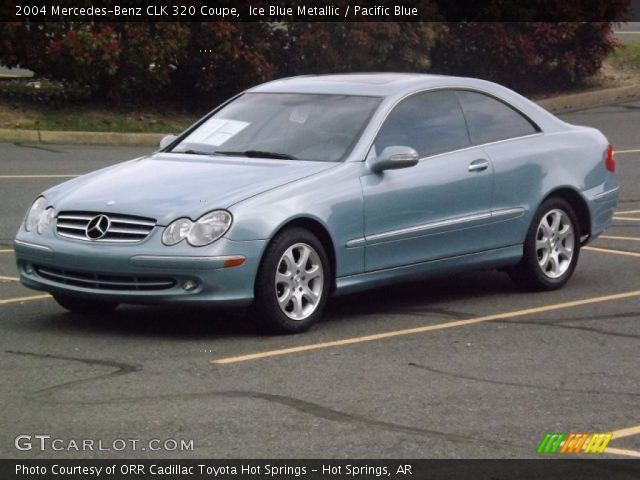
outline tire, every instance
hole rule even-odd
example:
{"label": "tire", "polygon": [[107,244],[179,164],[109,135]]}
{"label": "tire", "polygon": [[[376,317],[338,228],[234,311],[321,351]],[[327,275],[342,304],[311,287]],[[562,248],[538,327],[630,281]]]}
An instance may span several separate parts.
{"label": "tire", "polygon": [[555,290],[560,288],[570,279],[578,262],[580,250],[580,229],[578,220],[573,208],[566,200],[558,197],[553,197],[546,200],[537,211],[528,230],[524,244],[523,257],[520,263],[508,271],[511,278],[520,286],[532,290]]}
{"label": "tire", "polygon": [[94,300],[62,294],[53,294],[54,299],[59,305],[73,313],[80,314],[107,314],[116,308],[119,304],[115,302],[111,302],[98,300]]}
{"label": "tire", "polygon": [[256,279],[255,288],[255,300],[251,311],[257,324],[261,330],[281,334],[294,334],[306,331],[321,318],[329,295],[332,275],[326,251],[318,238],[306,229],[297,227],[283,230],[272,239],[263,256]]}

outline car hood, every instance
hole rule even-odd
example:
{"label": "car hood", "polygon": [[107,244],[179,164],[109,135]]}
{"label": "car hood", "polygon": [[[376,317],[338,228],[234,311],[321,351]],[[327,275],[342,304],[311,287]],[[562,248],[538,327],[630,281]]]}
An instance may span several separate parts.
{"label": "car hood", "polygon": [[274,188],[334,167],[337,163],[219,157],[208,157],[197,155],[164,154],[160,153],[112,166],[77,178],[53,188],[44,194],[57,211],[90,211],[136,215],[155,218],[159,225],[165,225],[177,218],[184,216],[194,219],[211,210],[229,207],[238,202]]}

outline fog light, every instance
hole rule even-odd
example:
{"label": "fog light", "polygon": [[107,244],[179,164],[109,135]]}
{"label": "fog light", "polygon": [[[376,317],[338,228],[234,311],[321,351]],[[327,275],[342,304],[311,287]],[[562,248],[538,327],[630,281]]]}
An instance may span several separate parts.
{"label": "fog light", "polygon": [[29,263],[26,263],[24,266],[24,272],[29,275],[32,275],[34,272],[33,266]]}
{"label": "fog light", "polygon": [[197,288],[198,287],[198,283],[196,281],[192,280],[187,280],[183,282],[182,287],[185,291],[191,291]]}

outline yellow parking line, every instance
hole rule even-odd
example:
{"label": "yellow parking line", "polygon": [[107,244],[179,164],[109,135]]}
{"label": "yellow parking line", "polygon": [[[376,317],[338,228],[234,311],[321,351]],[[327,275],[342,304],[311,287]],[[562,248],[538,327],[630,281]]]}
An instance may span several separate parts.
{"label": "yellow parking line", "polygon": [[19,281],[19,278],[15,277],[7,276],[1,276],[0,274],[0,281]]}
{"label": "yellow parking line", "polygon": [[37,295],[33,296],[21,297],[5,299],[0,299],[0,305],[6,304],[23,302],[28,301],[38,300],[43,299],[50,298],[52,297],[48,294],[43,294],[45,295]]}
{"label": "yellow parking line", "polygon": [[12,249],[0,249],[0,253],[11,253],[15,251]]}
{"label": "yellow parking line", "polygon": [[614,213],[619,214],[635,214],[640,213],[640,210],[628,210],[626,211],[617,211]]}
{"label": "yellow parking line", "polygon": [[597,238],[601,239],[618,240],[625,241],[640,241],[640,237],[636,237],[616,236],[602,235]]}
{"label": "yellow parking line", "polygon": [[640,153],[640,149],[632,149],[628,150],[616,150],[613,152],[617,155],[618,154],[639,153]]}
{"label": "yellow parking line", "polygon": [[490,315],[481,317],[399,330],[391,331],[359,337],[355,337],[338,340],[298,346],[237,356],[210,360],[210,364],[229,364],[272,357],[355,344],[369,342],[445,329],[461,327],[498,320],[507,319],[592,304],[636,297],[640,297],[640,290],[573,301]]}
{"label": "yellow parking line", "polygon": [[612,432],[612,439],[616,439],[623,438],[640,434],[640,425],[636,425],[638,426],[629,427],[617,430]]}
{"label": "yellow parking line", "polygon": [[50,175],[0,175],[0,179],[13,179],[34,178],[67,178],[76,177],[80,175],[55,174]]}
{"label": "yellow parking line", "polygon": [[595,247],[587,246],[589,247],[584,247],[581,249],[585,250],[597,252],[629,256],[636,257],[640,257],[640,253],[634,252],[622,251],[620,250],[610,249]]}
{"label": "yellow parking line", "polygon": [[617,455],[627,456],[636,458],[640,458],[640,451],[637,451],[625,449],[611,448],[613,447],[608,447],[603,451],[606,453]]}
{"label": "yellow parking line", "polygon": [[614,216],[613,218],[614,220],[629,221],[635,221],[640,222],[640,218],[624,217],[618,217]]}
{"label": "yellow parking line", "polygon": [[[624,428],[612,432],[612,440],[638,435],[640,434],[640,425]],[[609,447],[605,449],[606,454],[607,453],[618,455],[640,458],[640,451],[631,450]]]}

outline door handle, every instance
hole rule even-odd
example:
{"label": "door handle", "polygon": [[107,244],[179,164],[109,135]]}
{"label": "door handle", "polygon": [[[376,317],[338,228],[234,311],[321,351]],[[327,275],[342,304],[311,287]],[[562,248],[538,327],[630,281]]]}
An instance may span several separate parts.
{"label": "door handle", "polygon": [[471,172],[478,172],[486,170],[489,166],[489,162],[487,160],[483,159],[477,159],[470,163],[468,167],[468,171]]}

